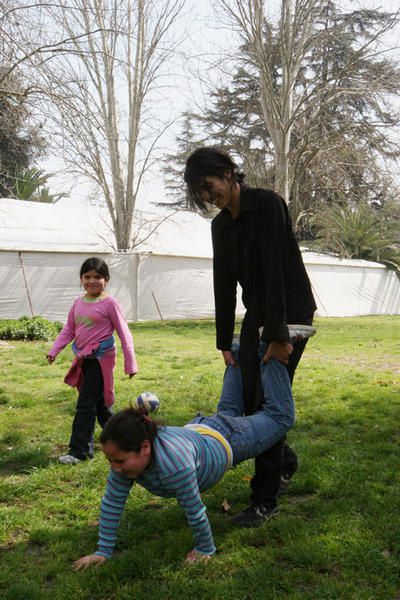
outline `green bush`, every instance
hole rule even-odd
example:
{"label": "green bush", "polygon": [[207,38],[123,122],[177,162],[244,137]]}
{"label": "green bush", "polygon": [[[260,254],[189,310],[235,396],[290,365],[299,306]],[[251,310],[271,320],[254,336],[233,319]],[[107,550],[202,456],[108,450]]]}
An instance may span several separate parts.
{"label": "green bush", "polygon": [[15,320],[11,319],[0,319],[0,339],[5,340],[49,340],[54,339],[61,329],[62,328],[62,324],[58,322],[53,323],[39,316],[31,318],[25,316]]}

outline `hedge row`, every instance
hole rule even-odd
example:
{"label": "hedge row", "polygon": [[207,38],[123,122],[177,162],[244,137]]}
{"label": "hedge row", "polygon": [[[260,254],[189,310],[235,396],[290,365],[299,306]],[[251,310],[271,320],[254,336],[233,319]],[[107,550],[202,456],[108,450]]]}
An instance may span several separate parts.
{"label": "hedge row", "polygon": [[31,318],[25,316],[18,319],[0,319],[0,340],[50,340],[54,339],[62,328],[62,324],[59,322],[51,322],[39,316]]}

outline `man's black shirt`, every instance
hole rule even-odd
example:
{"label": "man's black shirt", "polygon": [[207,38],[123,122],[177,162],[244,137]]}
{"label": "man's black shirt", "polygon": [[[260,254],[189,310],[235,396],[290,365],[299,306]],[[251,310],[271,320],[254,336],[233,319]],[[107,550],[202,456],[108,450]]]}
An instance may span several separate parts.
{"label": "man's black shirt", "polygon": [[298,245],[293,232],[286,204],[282,198],[271,190],[257,189],[242,186],[240,196],[240,211],[237,218],[233,219],[228,209],[224,209],[212,220],[212,237],[214,253],[214,287],[217,337],[217,349],[229,351],[234,330],[237,282],[242,286],[242,300],[246,310],[247,325],[254,328],[263,327],[262,340],[269,342],[273,340],[289,341],[287,323],[311,323],[316,306]]}

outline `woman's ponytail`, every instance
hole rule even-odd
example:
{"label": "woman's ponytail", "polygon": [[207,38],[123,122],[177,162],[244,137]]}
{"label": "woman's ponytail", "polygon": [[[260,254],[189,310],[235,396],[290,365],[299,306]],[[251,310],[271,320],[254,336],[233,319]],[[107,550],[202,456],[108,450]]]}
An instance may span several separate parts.
{"label": "woman's ponytail", "polygon": [[147,409],[143,407],[139,408],[134,408],[130,407],[115,414],[108,420],[100,436],[100,443],[104,444],[109,441],[113,442],[122,450],[126,452],[133,451],[139,453],[143,442],[147,439],[152,444],[158,432],[158,425],[148,414]]}

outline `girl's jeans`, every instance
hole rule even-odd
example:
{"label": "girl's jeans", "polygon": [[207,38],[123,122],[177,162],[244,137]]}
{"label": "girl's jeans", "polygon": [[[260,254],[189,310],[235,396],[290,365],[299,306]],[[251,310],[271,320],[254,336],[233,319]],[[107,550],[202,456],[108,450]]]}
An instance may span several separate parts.
{"label": "girl's jeans", "polygon": [[230,444],[233,452],[233,464],[252,458],[262,453],[280,440],[293,425],[295,418],[294,404],[289,377],[286,367],[276,360],[270,360],[267,364],[261,363],[261,380],[265,402],[260,410],[249,416],[244,416],[243,395],[242,381],[240,368],[229,365],[225,372],[222,391],[216,414],[212,416],[198,416],[190,422],[195,423],[202,423],[220,432]]}

